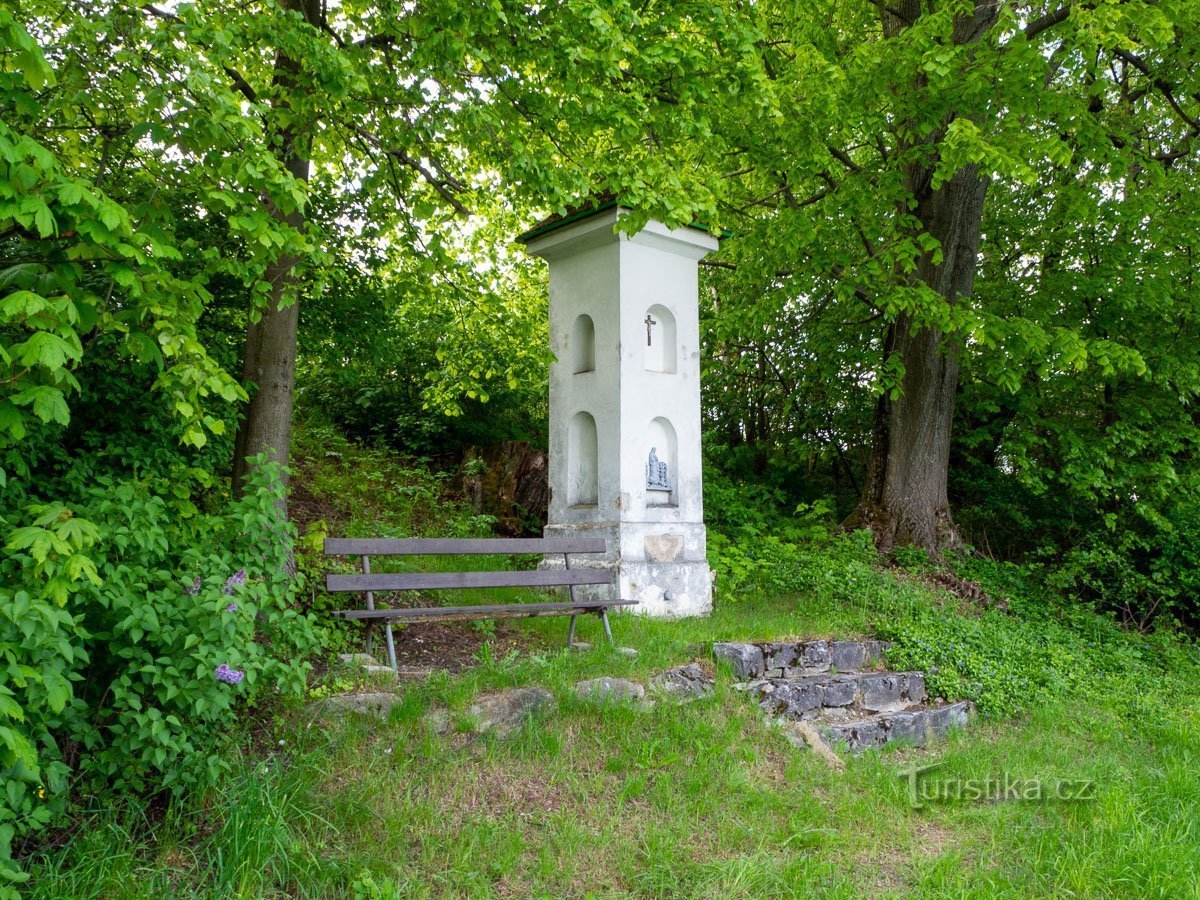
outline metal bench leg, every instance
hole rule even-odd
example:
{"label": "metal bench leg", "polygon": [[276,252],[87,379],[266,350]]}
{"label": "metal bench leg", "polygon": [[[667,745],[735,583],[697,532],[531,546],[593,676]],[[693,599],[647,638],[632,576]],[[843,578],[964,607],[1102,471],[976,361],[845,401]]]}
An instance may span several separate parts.
{"label": "metal bench leg", "polygon": [[390,622],[386,625],[386,640],[389,665],[398,676],[398,668],[396,658],[392,626]]}
{"label": "metal bench leg", "polygon": [[570,617],[568,637],[567,638],[567,646],[569,650],[575,644],[576,615],[572,614]]}
{"label": "metal bench leg", "polygon": [[370,656],[372,654],[373,640],[374,621],[368,620],[366,632],[365,651],[366,655]]}
{"label": "metal bench leg", "polygon": [[604,632],[611,646],[615,646],[608,618],[606,609],[601,609],[599,613],[603,626]]}

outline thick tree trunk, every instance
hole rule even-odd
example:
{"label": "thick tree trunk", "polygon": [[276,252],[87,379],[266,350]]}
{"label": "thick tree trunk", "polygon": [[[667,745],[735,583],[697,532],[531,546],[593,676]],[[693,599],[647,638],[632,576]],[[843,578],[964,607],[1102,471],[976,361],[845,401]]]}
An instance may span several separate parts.
{"label": "thick tree trunk", "polygon": [[[296,256],[283,254],[266,268],[265,277],[270,286],[270,301],[256,322],[252,317],[247,329],[242,379],[252,393],[236,437],[233,477],[234,495],[242,494],[248,472],[247,460],[262,453],[285,466],[289,461],[296,363],[299,298],[296,294]],[[276,140],[283,163],[294,178],[307,182],[310,167],[307,136],[293,123],[276,131]],[[276,108],[286,113],[297,85],[298,61],[280,52],[276,57],[274,81]],[[309,24],[318,25],[322,11],[321,0],[284,0],[283,7],[303,13]],[[304,211],[296,210],[286,214],[271,205],[272,215],[297,230],[305,223]]]}
{"label": "thick tree trunk", "polygon": [[[844,523],[845,528],[870,527],[883,553],[899,545],[919,546],[934,556],[961,543],[949,507],[948,484],[950,449],[960,350],[957,337],[917,323],[909,314],[903,314],[889,327],[885,350],[899,355],[904,367],[898,398],[881,398],[877,408],[871,460],[861,504]],[[937,264],[928,252],[919,259],[916,276],[919,281],[953,303],[971,295],[977,269],[980,234],[987,183],[975,166],[966,166],[936,189],[932,185],[933,165],[913,165],[903,172],[909,195],[917,202],[914,212],[924,231],[940,241],[941,261]],[[972,14],[956,18],[953,39],[956,44],[976,43],[996,21],[997,5],[989,0],[976,0]],[[893,38],[923,14],[919,0],[901,0],[882,14],[885,34]],[[940,129],[926,140],[939,141],[946,132]]]}
{"label": "thick tree trunk", "polygon": [[[882,397],[877,408],[872,457],[862,500],[845,524],[847,528],[867,527],[874,531],[879,548],[886,553],[899,544],[921,547],[935,556],[960,542],[949,507],[948,480],[951,435],[958,376],[958,340],[926,326],[915,326],[911,317],[902,314],[888,332],[888,349],[899,356],[905,367],[898,398]],[[918,192],[917,214],[926,230],[940,241],[944,260],[937,266],[928,255],[920,261],[917,274],[922,282],[945,297],[957,300],[971,295],[975,277],[986,182],[973,167],[967,167],[935,191]]]}

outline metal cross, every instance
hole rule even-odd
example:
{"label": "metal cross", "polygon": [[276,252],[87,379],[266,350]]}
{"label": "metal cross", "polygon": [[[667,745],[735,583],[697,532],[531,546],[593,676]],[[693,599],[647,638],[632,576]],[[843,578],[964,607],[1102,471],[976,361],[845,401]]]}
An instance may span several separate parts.
{"label": "metal cross", "polygon": [[656,320],[653,319],[649,313],[644,321],[647,328],[647,346],[651,346],[651,330],[652,326],[658,324]]}

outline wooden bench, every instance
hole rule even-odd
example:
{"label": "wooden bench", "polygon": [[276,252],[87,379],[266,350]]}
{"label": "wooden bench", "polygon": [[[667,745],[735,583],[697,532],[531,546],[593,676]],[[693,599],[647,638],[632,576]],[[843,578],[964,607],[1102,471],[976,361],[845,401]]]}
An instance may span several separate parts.
{"label": "wooden bench", "polygon": [[[359,556],[362,564],[362,574],[327,574],[326,585],[328,592],[362,592],[365,596],[365,609],[335,611],[333,616],[367,622],[366,651],[371,652],[374,624],[385,623],[389,665],[397,669],[392,623],[414,621],[455,621],[496,618],[570,615],[567,645],[573,645],[577,615],[584,613],[598,615],[610,644],[613,639],[607,615],[608,608],[637,605],[635,600],[576,600],[575,589],[578,585],[612,584],[616,572],[608,568],[571,568],[571,555],[606,553],[606,541],[602,538],[552,539],[385,539],[327,538],[324,543],[325,556]],[[434,590],[499,587],[562,587],[568,587],[570,602],[525,602],[472,606],[401,608],[376,608],[374,594],[381,591]],[[563,555],[563,570],[485,571],[418,573],[371,573],[371,556],[460,555],[509,555],[514,554]]]}

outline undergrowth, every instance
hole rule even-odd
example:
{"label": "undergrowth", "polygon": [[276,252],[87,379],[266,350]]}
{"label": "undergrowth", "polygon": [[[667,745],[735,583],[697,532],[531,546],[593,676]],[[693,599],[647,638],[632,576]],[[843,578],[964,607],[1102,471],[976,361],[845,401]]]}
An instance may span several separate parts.
{"label": "undergrowth", "polygon": [[[85,810],[64,845],[26,859],[33,897],[277,896],[383,898],[434,896],[864,896],[1180,895],[1188,891],[1200,847],[1191,824],[1200,810],[1194,776],[1200,672],[1194,643],[1170,629],[1142,635],[1061,596],[1043,571],[963,555],[949,561],[957,577],[979,588],[965,600],[938,582],[939,567],[913,554],[881,562],[865,534],[835,534],[828,510],[818,502],[781,517],[752,495],[739,506],[735,487],[717,485],[722,508],[709,525],[716,587],[713,617],[674,622],[614,616],[616,640],[639,650],[636,659],[606,650],[596,622],[582,620],[579,637],[598,646],[592,653],[566,653],[561,620],[529,620],[521,646],[486,643],[468,672],[405,683],[387,722],[322,719],[312,708],[281,710],[262,723],[260,739],[230,756],[231,770],[216,786],[175,800],[158,814],[133,801]],[[602,675],[647,681],[656,671],[706,655],[713,641],[876,635],[891,642],[888,668],[925,670],[931,695],[974,700],[982,716],[969,730],[932,749],[892,748],[855,757],[841,774],[790,747],[723,675],[709,702],[598,707],[575,696],[573,683]],[[318,550],[322,536],[464,536],[486,533],[487,523],[456,502],[446,478],[311,426],[298,433],[298,477],[325,515],[302,522],[300,565],[313,584],[330,565]],[[904,774],[914,765],[961,777],[982,777],[998,771],[1092,779],[1098,791],[1091,804],[992,804],[910,808]],[[459,715],[481,692],[531,683],[550,688],[558,710],[505,741],[433,734],[424,717],[437,706]],[[369,685],[345,667],[332,666],[309,686],[310,701]],[[320,613],[314,623],[352,649],[361,637]],[[338,601],[315,600],[318,614]]]}

